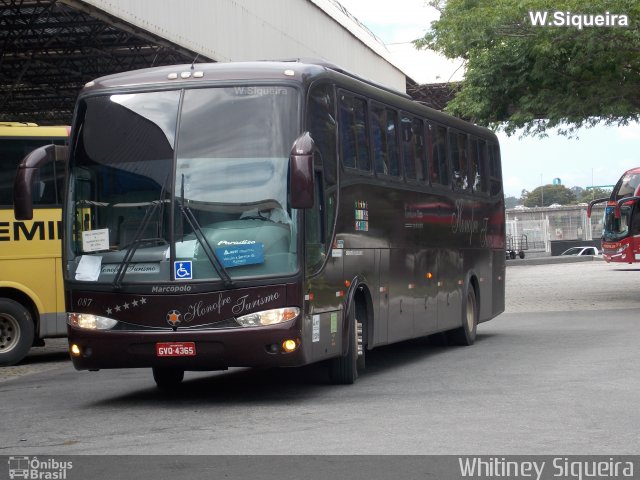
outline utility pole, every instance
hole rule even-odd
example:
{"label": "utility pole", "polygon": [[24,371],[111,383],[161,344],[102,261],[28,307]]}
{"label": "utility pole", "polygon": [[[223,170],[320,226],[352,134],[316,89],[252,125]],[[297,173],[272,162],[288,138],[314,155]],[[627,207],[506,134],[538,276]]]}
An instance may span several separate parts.
{"label": "utility pole", "polygon": [[540,206],[544,207],[544,195],[543,178],[543,174],[541,174],[541,201],[542,205]]}

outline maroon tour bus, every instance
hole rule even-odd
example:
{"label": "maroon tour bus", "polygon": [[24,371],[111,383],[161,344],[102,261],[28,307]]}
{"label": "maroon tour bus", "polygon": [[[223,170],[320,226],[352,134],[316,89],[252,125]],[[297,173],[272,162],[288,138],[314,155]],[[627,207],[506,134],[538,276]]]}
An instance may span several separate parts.
{"label": "maroon tour bus", "polygon": [[[505,274],[505,222],[499,146],[494,133],[418,104],[409,97],[322,62],[289,61],[186,65],[154,68],[104,77],[88,83],[77,98],[68,157],[63,256],[70,355],[76,370],[149,367],[160,388],[175,388],[188,370],[222,370],[232,366],[259,367],[298,366],[325,360],[333,383],[352,384],[365,364],[365,352],[375,347],[443,331],[454,344],[473,345],[478,323],[490,320],[504,310]],[[39,167],[61,153],[44,147],[24,160],[16,178],[16,214],[30,217],[30,191]]]}

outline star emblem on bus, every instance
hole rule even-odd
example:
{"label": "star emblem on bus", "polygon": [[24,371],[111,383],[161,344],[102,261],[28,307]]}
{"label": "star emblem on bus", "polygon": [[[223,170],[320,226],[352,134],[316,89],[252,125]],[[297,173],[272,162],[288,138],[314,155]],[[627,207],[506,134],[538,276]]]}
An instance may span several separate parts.
{"label": "star emblem on bus", "polygon": [[174,309],[167,313],[167,322],[173,327],[177,326],[181,321],[181,316],[182,316],[180,312]]}

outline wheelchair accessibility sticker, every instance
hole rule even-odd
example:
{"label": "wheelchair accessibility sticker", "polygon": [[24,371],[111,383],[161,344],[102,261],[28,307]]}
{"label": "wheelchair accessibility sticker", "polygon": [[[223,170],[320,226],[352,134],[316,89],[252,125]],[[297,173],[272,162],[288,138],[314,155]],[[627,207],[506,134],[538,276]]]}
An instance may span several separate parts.
{"label": "wheelchair accessibility sticker", "polygon": [[174,272],[176,280],[192,280],[192,261],[174,261]]}

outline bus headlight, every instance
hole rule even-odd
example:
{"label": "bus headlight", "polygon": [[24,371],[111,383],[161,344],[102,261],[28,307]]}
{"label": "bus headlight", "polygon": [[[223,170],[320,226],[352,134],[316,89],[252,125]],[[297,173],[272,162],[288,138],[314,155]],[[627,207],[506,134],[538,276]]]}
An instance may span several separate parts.
{"label": "bus headlight", "polygon": [[92,330],[108,330],[113,328],[118,323],[117,320],[92,314],[72,313],[68,313],[68,323],[69,325],[83,329]]}
{"label": "bus headlight", "polygon": [[289,321],[295,319],[300,313],[300,309],[296,307],[285,307],[287,308],[282,308],[263,311],[237,317],[236,320],[241,326],[248,327],[272,325]]}

